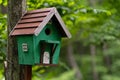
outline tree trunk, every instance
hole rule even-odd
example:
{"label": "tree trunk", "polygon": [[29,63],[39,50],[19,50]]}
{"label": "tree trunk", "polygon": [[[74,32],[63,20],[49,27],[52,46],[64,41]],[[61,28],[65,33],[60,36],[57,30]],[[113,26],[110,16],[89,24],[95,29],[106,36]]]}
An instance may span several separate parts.
{"label": "tree trunk", "polygon": [[93,76],[93,80],[99,80],[98,74],[96,70],[96,59],[95,61],[96,56],[95,58],[96,49],[95,45],[91,44],[90,47],[91,59],[92,68]]}
{"label": "tree trunk", "polygon": [[103,2],[103,0],[98,0],[99,4],[102,4]]}
{"label": "tree trunk", "polygon": [[3,6],[3,4],[1,4],[0,7],[0,13],[5,14],[7,13],[7,7]]}
{"label": "tree trunk", "polygon": [[20,18],[25,12],[26,10],[26,0],[8,0],[8,26],[7,31],[8,29],[8,34],[7,49],[6,59],[5,66],[5,80],[25,80],[24,75],[24,66],[19,65],[18,62],[18,56],[17,49],[17,45],[16,41],[14,37],[10,38],[12,37],[9,37],[9,34]]}
{"label": "tree trunk", "polygon": [[95,0],[89,0],[89,5],[94,7],[95,6],[97,1]]}
{"label": "tree trunk", "polygon": [[70,65],[76,72],[76,74],[77,80],[82,80],[82,75],[76,62],[73,55],[73,48],[72,43],[69,42],[68,44],[67,51],[67,55],[68,61]]}
{"label": "tree trunk", "polygon": [[104,61],[106,66],[110,73],[111,71],[111,64],[112,64],[110,56],[106,54],[106,52],[108,48],[107,43],[103,42],[103,53]]}

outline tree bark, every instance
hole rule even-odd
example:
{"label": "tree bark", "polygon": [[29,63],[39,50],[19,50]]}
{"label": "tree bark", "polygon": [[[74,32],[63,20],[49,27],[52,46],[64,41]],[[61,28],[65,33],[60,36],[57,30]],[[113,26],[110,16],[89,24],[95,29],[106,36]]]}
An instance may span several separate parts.
{"label": "tree bark", "polygon": [[111,64],[112,64],[110,56],[106,54],[106,52],[108,48],[108,47],[107,43],[103,42],[103,53],[104,61],[106,66],[110,73],[111,71]]}
{"label": "tree bark", "polygon": [[95,6],[97,1],[95,0],[89,0],[89,5],[94,7]]}
{"label": "tree bark", "polygon": [[73,48],[72,43],[69,42],[68,44],[67,51],[67,55],[68,61],[70,65],[76,72],[76,74],[77,80],[82,80],[82,76],[81,71],[80,71],[78,66],[74,58],[73,53]]}
{"label": "tree bark", "polygon": [[1,4],[0,7],[0,11],[2,14],[6,14],[7,12],[7,7],[3,6],[3,4]]}
{"label": "tree bark", "polygon": [[25,13],[26,9],[26,0],[8,0],[8,28],[7,26],[8,34],[7,49],[6,59],[5,66],[5,70],[6,68],[5,73],[5,80],[25,80],[24,77],[24,66],[19,65],[18,62],[18,57],[17,48],[17,44],[15,38],[11,37],[13,38],[9,37],[9,34],[16,24],[22,15]]}
{"label": "tree bark", "polygon": [[92,70],[93,76],[93,80],[99,80],[98,74],[96,70],[96,59],[95,61],[96,56],[95,58],[96,49],[95,45],[91,44],[90,47],[91,58]]}
{"label": "tree bark", "polygon": [[103,2],[103,0],[98,0],[99,4],[102,4]]}

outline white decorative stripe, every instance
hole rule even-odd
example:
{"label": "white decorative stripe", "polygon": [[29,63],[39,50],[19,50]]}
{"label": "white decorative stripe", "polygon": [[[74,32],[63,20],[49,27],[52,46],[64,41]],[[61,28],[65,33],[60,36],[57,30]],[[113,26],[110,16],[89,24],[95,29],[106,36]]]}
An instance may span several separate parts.
{"label": "white decorative stripe", "polygon": [[34,32],[34,33],[37,37],[39,34],[45,26],[53,16],[54,15],[55,15],[59,22],[64,31],[68,38],[71,38],[71,35],[65,26],[65,25],[60,16],[58,12],[54,6],[53,9],[52,7],[50,12],[43,21]]}

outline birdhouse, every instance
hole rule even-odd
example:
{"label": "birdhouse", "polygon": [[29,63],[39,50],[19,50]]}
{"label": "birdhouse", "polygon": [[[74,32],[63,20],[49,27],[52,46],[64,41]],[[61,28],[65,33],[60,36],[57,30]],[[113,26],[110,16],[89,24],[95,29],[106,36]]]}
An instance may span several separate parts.
{"label": "birdhouse", "polygon": [[62,37],[66,37],[70,38],[71,36],[71,35],[67,29],[66,29],[65,25],[60,16],[57,10],[53,7],[54,8],[47,8],[35,10],[26,12],[21,18],[13,29],[10,34],[10,36],[15,36],[17,40],[18,50],[18,52],[19,64],[28,65],[41,64],[45,65],[56,64],[58,63],[60,51],[61,43],[61,39]]}

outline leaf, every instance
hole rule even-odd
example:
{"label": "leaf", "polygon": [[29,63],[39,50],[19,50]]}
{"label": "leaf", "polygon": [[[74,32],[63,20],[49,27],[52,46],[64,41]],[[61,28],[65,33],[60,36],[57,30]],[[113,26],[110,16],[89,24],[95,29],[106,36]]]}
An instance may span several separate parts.
{"label": "leaf", "polygon": [[0,5],[2,2],[2,0],[0,0]]}

